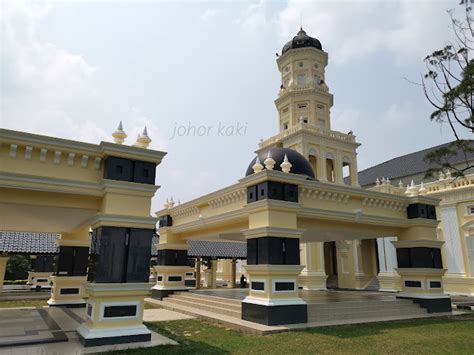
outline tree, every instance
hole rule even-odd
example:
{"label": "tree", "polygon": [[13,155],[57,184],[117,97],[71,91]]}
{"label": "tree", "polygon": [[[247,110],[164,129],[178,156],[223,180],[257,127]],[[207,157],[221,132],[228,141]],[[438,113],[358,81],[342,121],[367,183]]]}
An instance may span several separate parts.
{"label": "tree", "polygon": [[5,278],[7,280],[23,280],[27,279],[28,275],[28,271],[30,271],[31,265],[31,261],[30,256],[26,255],[14,255],[9,258],[6,269]]}
{"label": "tree", "polygon": [[[473,100],[474,80],[474,60],[469,58],[474,46],[474,32],[473,19],[471,15],[473,0],[461,0],[460,4],[464,9],[464,15],[462,20],[455,18],[452,10],[448,11],[451,21],[455,39],[443,48],[428,55],[424,60],[427,67],[427,71],[422,78],[422,84],[425,96],[435,109],[430,117],[432,121],[448,124],[455,137],[455,141],[448,145],[427,154],[424,160],[435,164],[438,168],[430,169],[425,175],[432,176],[435,171],[443,171],[450,170],[454,178],[462,176],[470,169],[474,168],[474,164],[468,161],[468,153],[474,152],[474,146],[468,141],[460,138],[463,130],[474,134],[474,104]],[[460,153],[464,156],[464,162],[459,165],[452,163],[452,158]]]}

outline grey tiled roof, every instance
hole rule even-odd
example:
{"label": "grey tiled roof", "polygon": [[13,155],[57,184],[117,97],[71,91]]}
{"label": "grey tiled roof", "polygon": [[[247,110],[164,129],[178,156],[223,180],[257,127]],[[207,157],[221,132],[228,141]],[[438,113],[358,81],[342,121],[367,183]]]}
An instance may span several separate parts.
{"label": "grey tiled roof", "polygon": [[189,240],[187,243],[189,247],[188,252],[188,256],[195,257],[206,257],[227,258],[231,258],[246,259],[247,255],[247,248],[245,242],[236,242],[214,241]]}
{"label": "grey tiled roof", "polygon": [[[392,181],[396,179],[423,173],[432,168],[436,168],[439,166],[424,161],[426,154],[442,147],[448,146],[451,143],[447,143],[442,145],[436,146],[395,158],[361,171],[358,174],[359,182],[362,187],[374,184],[377,178],[390,178]],[[453,165],[461,163],[465,161],[464,156],[461,151],[456,155],[449,159],[450,163]],[[474,152],[467,152],[467,160],[474,160]],[[470,147],[474,149],[474,141],[470,141]]]}
{"label": "grey tiled roof", "polygon": [[57,253],[57,247],[56,242],[59,236],[58,234],[42,233],[18,232],[10,232],[0,231],[0,252],[23,254],[53,254]]}

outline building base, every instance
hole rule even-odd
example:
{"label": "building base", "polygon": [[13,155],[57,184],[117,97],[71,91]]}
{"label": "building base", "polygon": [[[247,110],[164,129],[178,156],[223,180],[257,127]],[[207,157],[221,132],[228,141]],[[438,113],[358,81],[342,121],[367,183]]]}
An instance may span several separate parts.
{"label": "building base", "polygon": [[62,307],[75,308],[79,308],[86,307],[86,303],[87,304],[85,300],[75,302],[65,301],[55,301],[50,299],[47,302],[50,307]]}
{"label": "building base", "polygon": [[306,273],[302,273],[298,276],[298,280],[299,288],[306,290],[318,291],[323,290],[327,290],[327,276],[325,272],[308,272]]}
{"label": "building base", "polygon": [[401,283],[401,277],[396,273],[391,273],[385,272],[387,273],[378,273],[377,277],[379,284],[379,291],[384,292],[396,292],[401,291],[402,288]]}
{"label": "building base", "polygon": [[421,297],[405,295],[398,295],[397,298],[404,299],[411,299],[415,303],[420,305],[420,307],[424,308],[430,313],[437,313],[452,312],[451,299],[449,296],[441,296]]}
{"label": "building base", "polygon": [[188,288],[178,289],[160,289],[152,288],[151,291],[151,298],[158,300],[162,300],[163,298],[167,297],[172,294],[176,292],[179,292],[188,291]]}
{"label": "building base", "polygon": [[267,325],[281,325],[288,324],[307,323],[308,318],[307,311],[307,304],[285,305],[269,306],[257,304],[242,302],[242,319],[247,321]]}
{"label": "building base", "polygon": [[79,340],[84,347],[100,346],[105,345],[120,344],[151,341],[151,333],[145,326],[129,328],[113,329],[106,329],[90,330],[82,325],[78,328]]}

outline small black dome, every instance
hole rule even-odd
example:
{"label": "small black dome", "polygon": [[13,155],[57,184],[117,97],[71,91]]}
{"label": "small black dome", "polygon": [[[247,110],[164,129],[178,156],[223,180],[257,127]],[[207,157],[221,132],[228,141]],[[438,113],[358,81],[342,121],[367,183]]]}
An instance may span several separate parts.
{"label": "small black dome", "polygon": [[282,55],[291,49],[298,48],[309,47],[313,47],[317,49],[322,50],[322,46],[320,41],[318,39],[308,36],[305,31],[301,28],[299,32],[297,34],[293,39],[286,43],[282,50]]}
{"label": "small black dome", "polygon": [[[315,178],[313,170],[308,160],[302,155],[296,151],[292,149],[288,148],[275,148],[277,147],[268,149],[257,154],[262,165],[264,165],[264,161],[267,157],[269,150],[271,155],[275,162],[274,170],[282,171],[280,165],[283,161],[286,153],[289,162],[292,164],[290,173],[304,175],[308,176],[312,180],[316,179]],[[253,168],[252,168],[256,161],[256,156],[250,163],[248,167],[246,173],[246,177],[254,173]]]}

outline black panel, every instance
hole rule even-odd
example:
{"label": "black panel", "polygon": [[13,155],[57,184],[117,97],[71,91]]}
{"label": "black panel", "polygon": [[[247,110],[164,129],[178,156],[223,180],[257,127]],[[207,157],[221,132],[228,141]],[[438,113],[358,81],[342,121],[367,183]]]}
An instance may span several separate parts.
{"label": "black panel", "polygon": [[410,253],[411,263],[411,267],[414,268],[433,268],[432,252],[431,248],[419,247],[415,247],[417,248],[411,248]]}
{"label": "black panel", "polygon": [[422,286],[421,282],[419,281],[414,281],[409,280],[405,281],[405,287],[421,288]]}
{"label": "black panel", "polygon": [[295,289],[295,284],[292,282],[276,282],[275,285],[275,291],[294,291]]}
{"label": "black panel", "polygon": [[155,180],[156,164],[152,163],[139,161],[135,161],[133,177],[133,181],[139,183],[151,184],[153,185],[155,184]]}
{"label": "black panel", "polygon": [[283,184],[276,182],[271,181],[267,181],[257,185],[257,200],[271,199],[276,200],[283,200]]}
{"label": "black panel", "polygon": [[117,227],[99,227],[96,236],[98,239],[98,246],[97,255],[94,259],[93,272],[92,271],[93,279],[89,281],[100,283],[118,283],[125,282],[124,272],[126,265],[126,256],[125,252],[127,233],[127,228]]}
{"label": "black panel", "polygon": [[130,234],[128,246],[127,271],[126,278],[126,282],[148,282],[149,278],[149,263],[151,256],[151,247],[153,234],[153,230],[149,229],[130,229]]}
{"label": "black panel", "polygon": [[441,282],[439,281],[430,281],[430,288],[441,288]]}
{"label": "black panel", "polygon": [[34,261],[34,266],[33,270],[36,272],[54,272],[54,256],[46,256],[38,255]]}
{"label": "black panel", "polygon": [[245,320],[261,324],[270,325],[278,325],[302,323],[307,323],[308,319],[307,312],[307,305],[270,306],[266,306],[242,302],[242,319]]}
{"label": "black panel", "polygon": [[450,312],[452,311],[451,305],[451,301],[450,297],[433,299],[403,297],[397,296],[397,298],[411,299],[414,303],[418,304],[423,308],[425,308],[429,313]]}
{"label": "black panel", "polygon": [[299,239],[297,238],[285,238],[284,243],[284,264],[291,265],[299,265],[300,263],[300,254]]}
{"label": "black panel", "polygon": [[[151,334],[136,334],[138,335],[118,336],[114,337],[110,337],[92,338],[86,339],[79,335],[79,340],[84,347],[91,347],[107,345],[125,344],[129,343],[142,342],[146,342],[151,340]],[[66,339],[67,342],[67,336]]]}
{"label": "black panel", "polygon": [[125,317],[131,317],[136,316],[137,309],[137,305],[128,305],[126,306],[106,306],[104,309],[104,318]]}
{"label": "black panel", "polygon": [[157,251],[157,265],[180,266],[188,266],[188,259],[187,252],[188,251],[184,250],[162,249]]}
{"label": "black panel", "polygon": [[293,184],[284,184],[283,187],[283,200],[286,201],[294,202],[298,202],[298,186]]}
{"label": "black panel", "polygon": [[42,283],[47,282],[48,282],[48,279],[40,278],[35,280],[37,281],[36,282]]}
{"label": "black panel", "polygon": [[442,251],[438,248],[432,248],[433,267],[433,268],[437,268],[442,269],[443,267],[441,252]]}
{"label": "black panel", "polygon": [[72,276],[73,269],[74,255],[74,247],[68,246],[59,246],[59,252],[57,256],[57,264],[56,275],[63,276]]}
{"label": "black panel", "polygon": [[247,239],[247,264],[252,265],[260,264],[262,265],[266,264],[277,265],[299,265],[300,261],[299,238],[294,238],[267,237]]}
{"label": "black panel", "polygon": [[435,206],[416,203],[418,204],[412,204],[408,206],[407,211],[407,215],[408,219],[418,218],[435,219],[436,219],[436,213]]}
{"label": "black panel", "polygon": [[180,282],[182,281],[182,277],[180,276],[168,276],[168,281],[171,282]]}
{"label": "black panel", "polygon": [[169,215],[164,215],[166,216],[161,216],[159,219],[159,227],[167,227],[172,226],[172,217]]}
{"label": "black panel", "polygon": [[252,281],[251,284],[251,289],[254,290],[264,291],[264,282],[260,282]]}
{"label": "black panel", "polygon": [[87,274],[87,270],[89,254],[89,248],[87,247],[75,247],[74,250],[74,261],[73,265],[72,276],[84,276]]}
{"label": "black panel", "polygon": [[107,179],[125,181],[129,181],[129,182],[133,181],[133,161],[128,159],[121,158],[115,157],[106,157],[104,164],[104,178]]}
{"label": "black panel", "polygon": [[247,239],[247,264],[250,265],[256,265],[257,263],[257,251],[258,253],[257,246],[257,238],[253,238],[255,239]]}
{"label": "black panel", "polygon": [[79,294],[79,288],[61,288],[60,293],[62,295]]}
{"label": "black panel", "polygon": [[157,279],[157,281],[163,281],[163,276],[158,276]]}
{"label": "black panel", "polygon": [[441,253],[439,248],[417,247],[413,248],[397,248],[397,259],[399,268],[443,268],[442,262]]}
{"label": "black panel", "polygon": [[249,203],[257,201],[257,187],[256,185],[247,188],[247,203]]}

